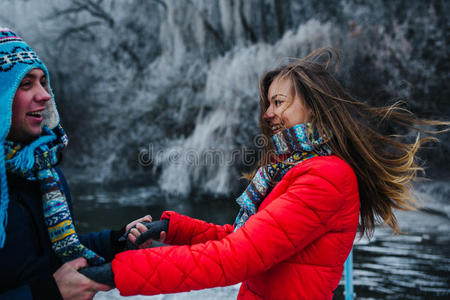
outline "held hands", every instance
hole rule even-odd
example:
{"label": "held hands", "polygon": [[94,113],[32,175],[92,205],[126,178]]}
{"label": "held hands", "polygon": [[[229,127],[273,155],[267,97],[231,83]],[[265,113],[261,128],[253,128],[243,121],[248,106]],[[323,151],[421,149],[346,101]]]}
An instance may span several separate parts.
{"label": "held hands", "polygon": [[[61,266],[53,275],[63,299],[84,299],[91,300],[98,291],[107,291],[112,289],[114,284],[114,277],[110,263],[99,266],[89,267],[85,258],[77,258]],[[169,222],[168,220],[157,221],[152,223],[151,215],[147,215],[130,223],[125,227],[126,233],[121,239],[127,240],[140,248],[146,248],[151,247],[152,241],[158,239],[159,242],[164,242],[166,238],[166,231],[168,230]],[[102,282],[107,284],[97,283]]]}
{"label": "held hands", "polygon": [[[152,217],[149,215],[147,215],[130,223],[125,227],[126,237],[129,241],[135,245],[140,249],[148,248],[152,246],[153,239],[150,238],[141,244],[136,244],[136,240],[144,233],[148,231],[148,227],[141,223],[148,223],[152,222]],[[166,232],[161,230],[158,241],[162,243],[166,240]]]}
{"label": "held hands", "polygon": [[[93,281],[87,277],[91,273],[86,273],[86,276],[78,272],[79,269],[88,267],[88,264],[85,258],[78,258],[62,265],[53,275],[54,279],[63,298],[64,299],[76,300],[81,299],[91,300],[98,291],[108,291],[114,288],[110,286]],[[141,249],[151,247],[155,234],[155,229],[159,231],[159,228],[166,228],[168,227],[153,227],[148,225],[160,222],[152,223],[152,217],[148,215],[133,221],[125,227],[126,237],[130,242],[138,246]],[[158,242],[164,242],[166,237],[166,231],[160,231]],[[138,241],[137,245],[136,240],[142,235],[144,242]],[[93,269],[91,267],[83,270]],[[94,276],[91,278],[99,279]],[[147,226],[151,228],[150,232]],[[110,281],[102,281],[106,283]]]}
{"label": "held hands", "polygon": [[85,258],[78,258],[62,265],[53,275],[55,280],[63,299],[68,299],[72,300],[79,299],[84,299],[89,300],[93,298],[95,294],[99,291],[108,291],[112,289],[110,286],[102,284],[97,283],[90,279],[77,272],[78,269],[89,266]]}

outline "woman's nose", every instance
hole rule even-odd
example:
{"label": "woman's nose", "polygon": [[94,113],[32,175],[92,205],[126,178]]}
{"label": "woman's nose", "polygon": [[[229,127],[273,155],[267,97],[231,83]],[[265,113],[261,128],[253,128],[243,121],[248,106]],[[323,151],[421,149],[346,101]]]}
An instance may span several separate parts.
{"label": "woman's nose", "polygon": [[273,109],[271,104],[267,109],[263,116],[263,118],[267,120],[270,119],[274,117],[274,114]]}

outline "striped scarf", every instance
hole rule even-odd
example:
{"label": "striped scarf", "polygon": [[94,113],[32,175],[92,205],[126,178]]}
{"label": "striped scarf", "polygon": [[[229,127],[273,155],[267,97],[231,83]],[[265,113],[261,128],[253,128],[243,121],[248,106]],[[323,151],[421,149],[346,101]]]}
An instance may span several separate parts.
{"label": "striped scarf", "polygon": [[277,155],[290,155],[287,159],[266,166],[260,167],[246,189],[236,200],[241,208],[235,220],[235,230],[243,226],[250,216],[255,214],[259,206],[269,192],[271,186],[279,182],[286,173],[293,167],[299,163],[313,157],[329,155],[333,152],[323,143],[323,140],[312,127],[310,123],[296,125],[293,127],[282,131],[272,136],[272,140],[274,147],[273,151]]}
{"label": "striped scarf", "polygon": [[62,187],[58,174],[54,167],[58,163],[62,150],[67,146],[68,138],[60,124],[53,131],[44,126],[41,136],[30,144],[25,146],[9,141],[5,141],[6,171],[18,175],[29,180],[37,180],[40,184],[45,222],[48,230],[53,250],[64,263],[79,257],[85,257],[90,264],[96,265],[104,263],[104,258],[82,245],[77,234],[76,234],[70,211]]}

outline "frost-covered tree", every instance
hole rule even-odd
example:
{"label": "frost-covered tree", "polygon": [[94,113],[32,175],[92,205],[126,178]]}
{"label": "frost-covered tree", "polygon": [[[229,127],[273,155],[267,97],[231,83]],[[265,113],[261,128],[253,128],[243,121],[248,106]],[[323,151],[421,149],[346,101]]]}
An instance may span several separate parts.
{"label": "frost-covered tree", "polygon": [[[258,102],[258,77],[267,69],[296,57],[300,57],[319,46],[334,46],[341,50],[343,61],[338,76],[353,94],[374,104],[383,104],[395,98],[407,98],[413,110],[426,117],[450,116],[448,79],[450,75],[448,61],[449,1],[376,1],[238,0],[205,1],[201,0],[87,0],[49,1],[44,10],[33,1],[7,1],[9,16],[0,11],[0,21],[16,25],[30,36],[36,36],[36,43],[51,69],[53,82],[63,119],[71,140],[68,155],[78,158],[65,161],[66,167],[83,172],[72,172],[100,182],[123,181],[158,184],[166,190],[183,193],[199,190],[213,192],[236,190],[239,173],[250,168],[233,156],[237,149],[256,149],[252,138],[257,134]],[[172,153],[186,153],[195,149],[198,159],[215,150],[236,163],[203,164],[184,160],[174,163]],[[449,137],[444,135],[440,150],[432,153],[435,161],[450,163]],[[23,14],[23,8],[38,16],[39,24],[30,24],[14,15]],[[140,151],[148,152],[151,147],[152,164],[141,165],[138,159]]]}

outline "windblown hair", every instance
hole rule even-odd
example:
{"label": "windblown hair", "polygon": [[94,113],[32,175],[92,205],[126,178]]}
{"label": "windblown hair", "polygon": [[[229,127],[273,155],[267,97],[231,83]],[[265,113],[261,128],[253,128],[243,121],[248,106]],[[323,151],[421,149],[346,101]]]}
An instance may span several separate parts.
{"label": "windblown hair", "polygon": [[[448,130],[449,122],[419,119],[405,108],[405,102],[399,101],[390,106],[376,107],[357,100],[350,95],[333,76],[330,70],[331,65],[337,68],[339,61],[339,56],[335,50],[330,48],[322,48],[314,51],[304,58],[286,66],[268,72],[260,79],[260,126],[263,135],[270,141],[271,129],[263,117],[269,106],[268,91],[272,81],[286,78],[290,80],[293,88],[292,95],[299,95],[311,112],[311,123],[334,153],[345,161],[353,168],[358,181],[360,200],[360,236],[365,235],[370,238],[377,223],[382,220],[396,233],[400,232],[397,220],[392,209],[407,210],[416,209],[418,205],[413,196],[411,183],[416,177],[418,172],[423,171],[423,167],[419,165],[417,155],[419,149],[425,142],[438,139],[432,136],[420,138],[418,133],[415,141],[408,142],[404,136],[388,134],[386,128],[405,129],[411,131],[435,134],[441,132],[437,130],[426,130],[420,127],[446,125]],[[274,159],[271,153],[271,145],[267,144],[259,166],[265,166]]]}

